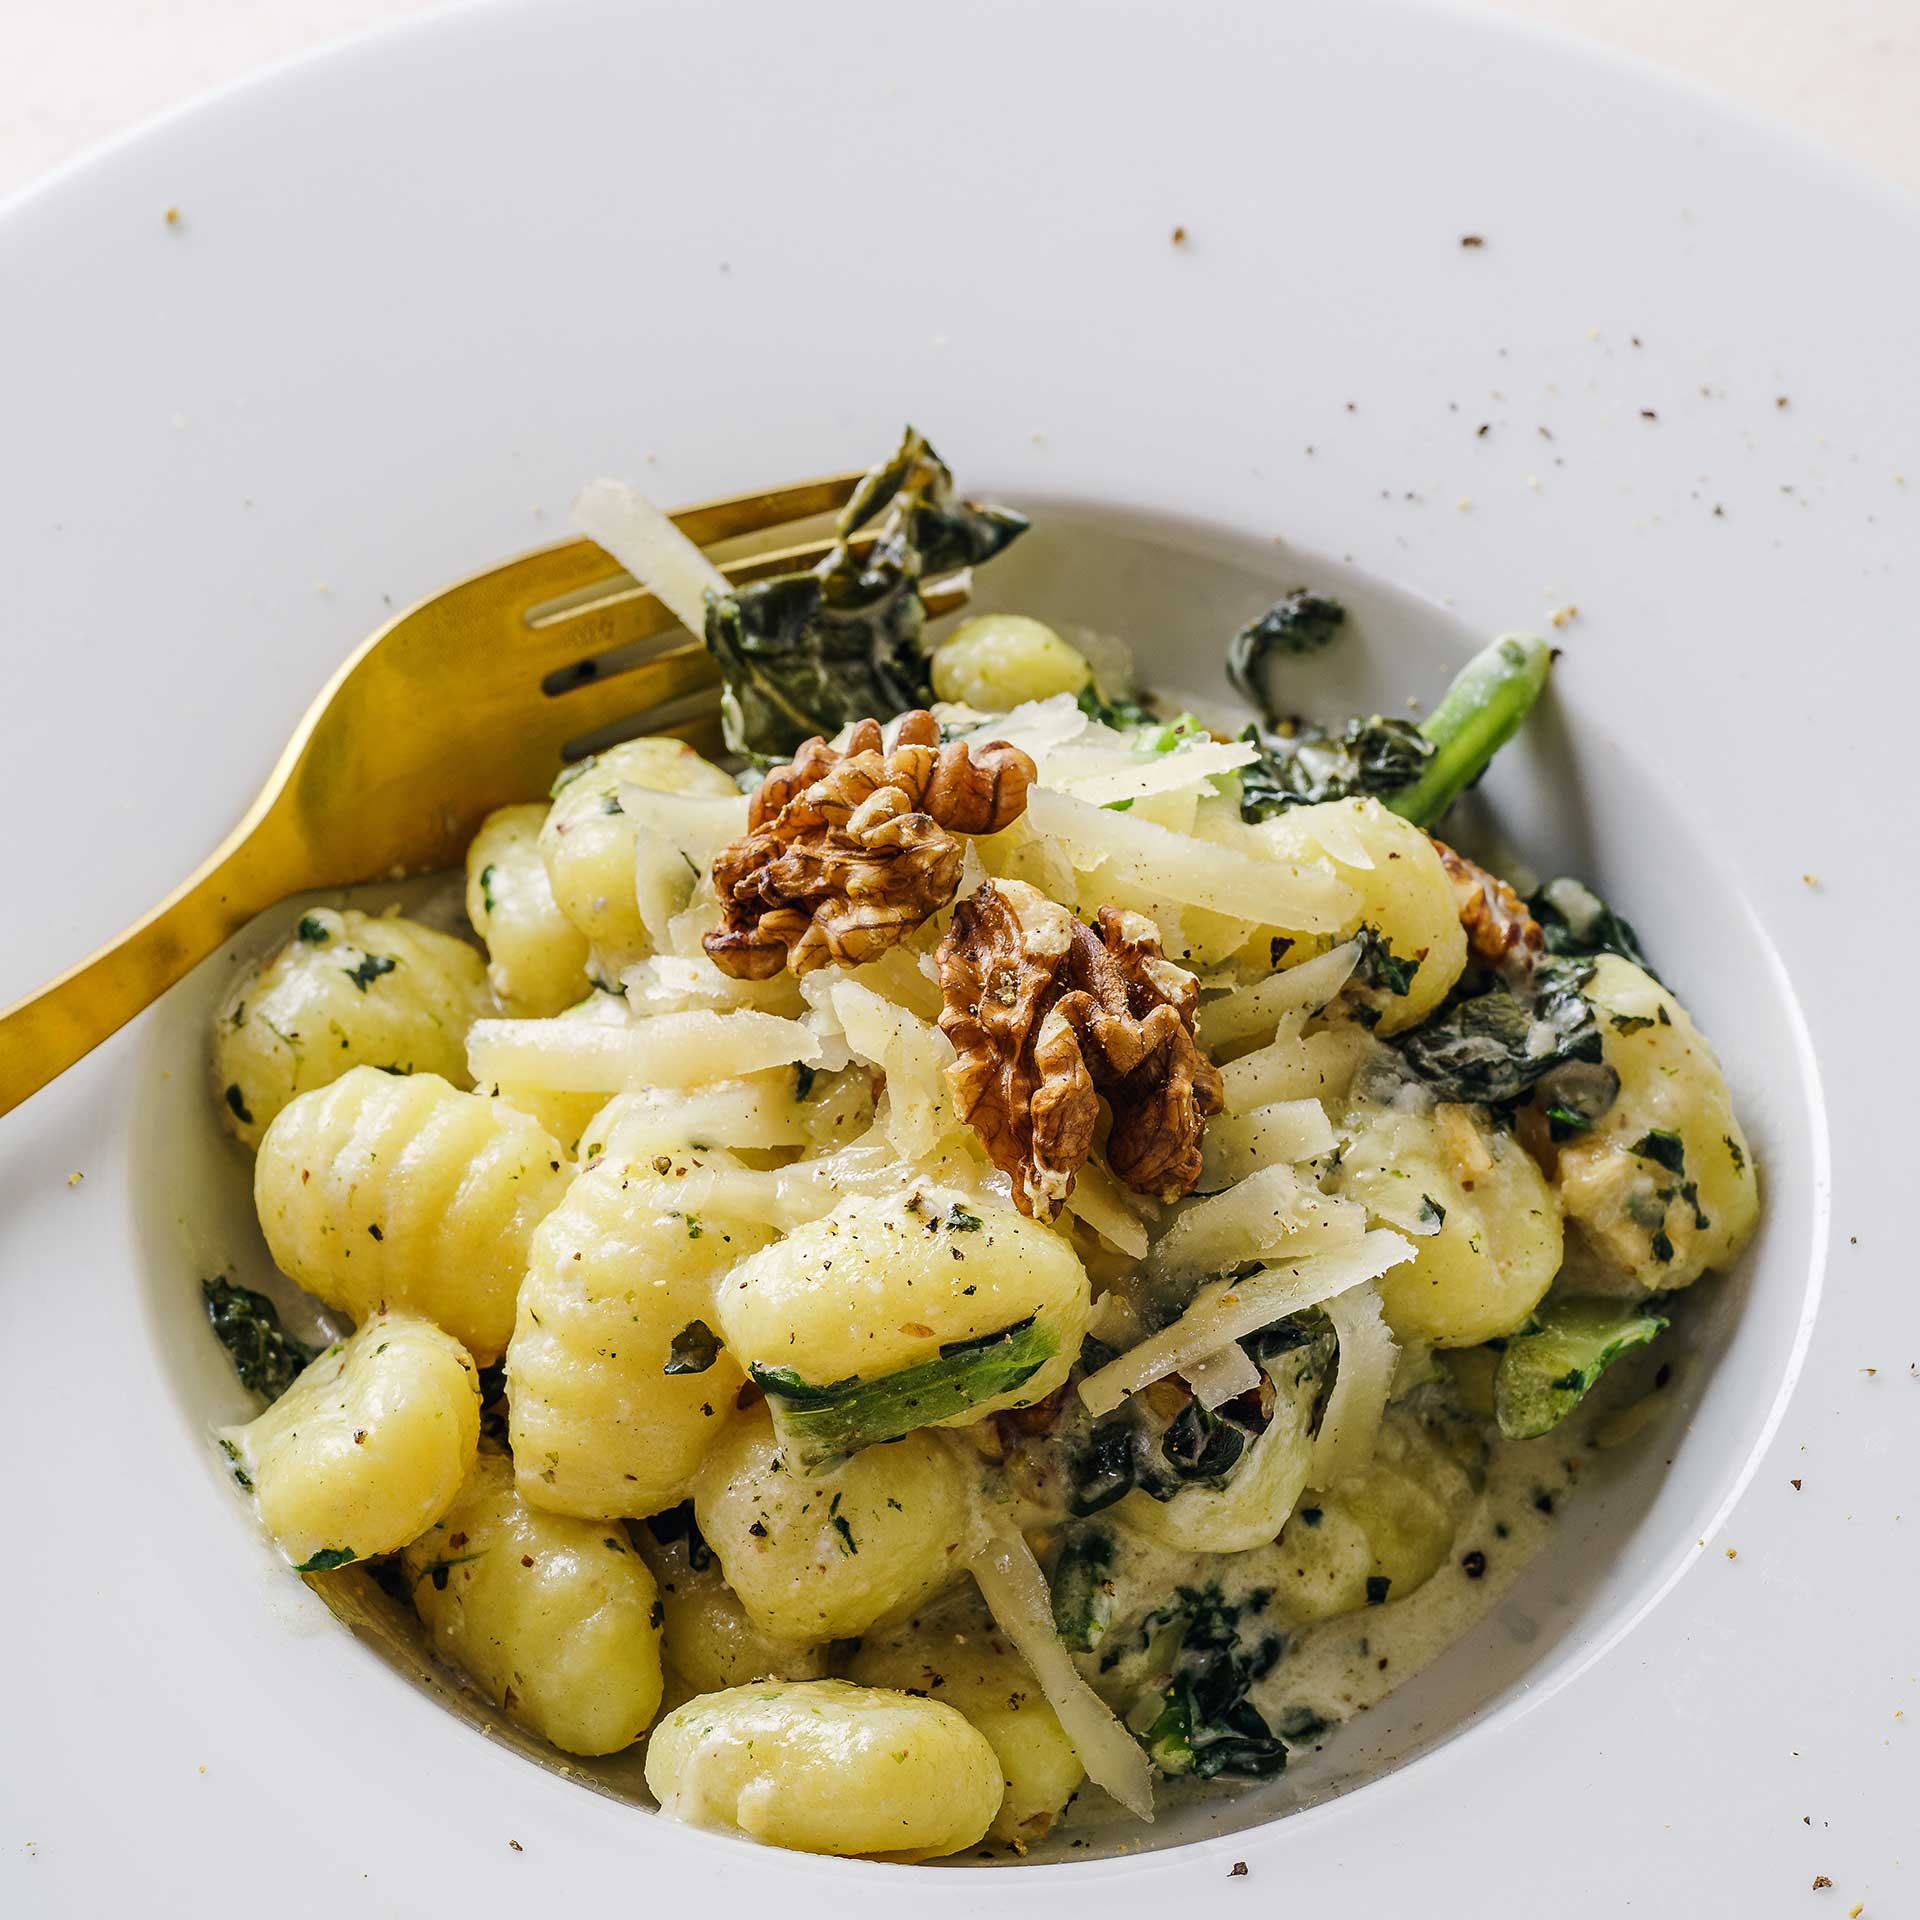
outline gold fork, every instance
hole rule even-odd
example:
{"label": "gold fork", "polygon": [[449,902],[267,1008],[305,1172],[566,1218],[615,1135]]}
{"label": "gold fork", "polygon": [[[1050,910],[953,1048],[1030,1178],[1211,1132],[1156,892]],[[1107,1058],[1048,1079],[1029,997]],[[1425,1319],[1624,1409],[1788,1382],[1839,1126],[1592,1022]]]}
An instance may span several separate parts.
{"label": "gold fork", "polygon": [[[252,918],[289,895],[451,867],[492,808],[543,795],[560,765],[622,737],[669,732],[711,750],[718,742],[719,677],[703,643],[591,541],[576,540],[539,550],[450,587],[401,614],[358,647],[309,707],[253,806],[198,870],[160,904],[93,955],[0,1013],[0,1115],[10,1111],[123,1026]],[[854,472],[717,500],[674,513],[675,523],[735,581],[811,565],[832,543],[828,531],[798,542],[793,537],[843,506],[861,475]],[[929,613],[950,612],[968,593],[964,574],[927,585]]]}

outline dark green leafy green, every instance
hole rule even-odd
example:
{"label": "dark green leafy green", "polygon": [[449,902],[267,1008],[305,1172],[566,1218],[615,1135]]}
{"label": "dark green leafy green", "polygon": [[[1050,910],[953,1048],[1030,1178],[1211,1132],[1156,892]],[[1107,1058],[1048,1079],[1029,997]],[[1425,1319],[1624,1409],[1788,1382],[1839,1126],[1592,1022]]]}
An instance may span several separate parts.
{"label": "dark green leafy green", "polygon": [[366,953],[354,968],[344,970],[349,978],[362,993],[366,992],[372,981],[395,970],[397,963],[395,959],[389,956]]}
{"label": "dark green leafy green", "polygon": [[1304,657],[1322,651],[1333,642],[1346,618],[1345,608],[1335,599],[1302,588],[1290,593],[1240,630],[1227,645],[1226,674],[1235,691],[1271,723],[1288,709],[1275,698],[1269,682],[1272,664],[1279,659]]}
{"label": "dark green leafy green", "polygon": [[1528,900],[1528,908],[1541,927],[1548,952],[1560,955],[1585,956],[1613,953],[1653,975],[1635,929],[1603,899],[1577,880],[1562,876],[1547,883]]}
{"label": "dark green leafy green", "polygon": [[751,1365],[748,1372],[770,1399],[782,1438],[797,1449],[803,1465],[811,1469],[966,1411],[1021,1386],[1058,1351],[1058,1331],[1032,1316],[1023,1321],[977,1338],[944,1344],[934,1359],[867,1381],[856,1375],[827,1385],[808,1382],[792,1370]]}
{"label": "dark green leafy green", "polygon": [[1594,1010],[1583,991],[1591,969],[1575,961],[1542,960],[1534,969],[1530,991],[1518,994],[1504,980],[1495,980],[1483,990],[1448,1000],[1428,1021],[1388,1040],[1407,1068],[1445,1100],[1496,1105],[1521,1099],[1550,1074],[1573,1063],[1597,1064],[1602,1061],[1602,1040]]}
{"label": "dark green leafy green", "polygon": [[296,929],[298,941],[306,944],[319,945],[327,944],[331,937],[330,931],[324,922],[309,914],[301,919]]}
{"label": "dark green leafy green", "polygon": [[1064,1645],[1072,1652],[1092,1652],[1100,1645],[1112,1622],[1115,1595],[1110,1577],[1114,1547],[1111,1537],[1098,1527],[1073,1531],[1062,1548],[1050,1581],[1054,1625]]}
{"label": "dark green leafy green", "polygon": [[1578,1297],[1549,1302],[1537,1309],[1532,1329],[1508,1340],[1494,1376],[1494,1406],[1502,1435],[1512,1439],[1529,1439],[1547,1433],[1563,1421],[1618,1357],[1655,1339],[1670,1323],[1651,1303]]}
{"label": "dark green leafy green", "polygon": [[1685,1171],[1685,1145],[1680,1135],[1669,1129],[1651,1129],[1629,1147],[1628,1151],[1635,1156],[1652,1162],[1673,1173],[1680,1174]]}
{"label": "dark green leafy green", "polygon": [[[1027,529],[1026,519],[1006,509],[969,503],[955,495],[951,474],[922,435],[909,427],[891,460],[868,472],[839,516],[837,543],[811,570],[770,576],[709,598],[705,639],[723,675],[723,717],[728,748],[763,764],[787,758],[811,735],[831,736],[849,722],[870,716],[882,720],[931,702],[922,580],[991,559]],[[866,530],[874,534],[871,544],[851,544]]]}
{"label": "dark green leafy green", "polygon": [[1082,712],[1101,725],[1120,731],[1157,724],[1157,716],[1149,705],[1130,699],[1111,702],[1102,697],[1095,687],[1089,686],[1078,693],[1077,704]]}
{"label": "dark green leafy green", "polygon": [[302,1573],[317,1573],[328,1572],[353,1562],[359,1557],[352,1548],[323,1548],[303,1562],[297,1564],[295,1570]]}
{"label": "dark green leafy green", "polygon": [[1545,684],[1552,653],[1543,642],[1528,636],[1502,636],[1467,663],[1432,714],[1419,725],[1378,715],[1352,718],[1336,731],[1299,718],[1279,719],[1268,709],[1266,723],[1242,736],[1262,747],[1261,759],[1240,771],[1242,817],[1255,822],[1291,806],[1370,795],[1421,827],[1436,823],[1462,791],[1478,780],[1494,756],[1518,728]]}
{"label": "dark green leafy green", "polygon": [[696,1318],[671,1337],[668,1358],[662,1370],[667,1375],[697,1374],[709,1370],[717,1360],[722,1344],[719,1336],[702,1319]]}
{"label": "dark green leafy green", "polygon": [[202,1281],[203,1300],[213,1331],[226,1350],[242,1385],[271,1401],[283,1394],[319,1353],[282,1329],[277,1308],[268,1297],[218,1277]]}
{"label": "dark green leafy green", "polygon": [[1262,1630],[1258,1619],[1272,1600],[1270,1590],[1254,1590],[1239,1605],[1226,1603],[1217,1585],[1203,1588],[1177,1587],[1174,1604],[1149,1617],[1149,1624],[1179,1623],[1179,1640],[1158,1713],[1139,1738],[1155,1768],[1167,1776],[1201,1778],[1273,1778],[1285,1769],[1287,1746],[1253,1704],[1248,1694],[1279,1660],[1285,1644],[1280,1632]]}

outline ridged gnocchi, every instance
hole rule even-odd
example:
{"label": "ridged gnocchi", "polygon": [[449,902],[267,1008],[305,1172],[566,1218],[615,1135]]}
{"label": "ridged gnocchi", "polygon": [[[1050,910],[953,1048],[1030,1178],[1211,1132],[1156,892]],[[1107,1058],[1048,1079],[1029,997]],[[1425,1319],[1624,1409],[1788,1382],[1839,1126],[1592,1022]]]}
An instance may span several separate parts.
{"label": "ridged gnocchi", "polygon": [[684,743],[670,738],[641,738],[615,746],[571,769],[559,784],[539,836],[538,846],[558,910],[591,945],[603,985],[612,986],[619,967],[646,954],[652,946],[641,917],[636,884],[640,826],[620,809],[618,789],[625,782],[665,792],[734,797],[739,791],[731,778]]}
{"label": "ridged gnocchi", "polygon": [[433,1524],[453,1502],[474,1461],[479,1435],[480,1395],[474,1362],[454,1339],[415,1314],[379,1312],[350,1338],[319,1355],[276,1403],[248,1424],[223,1430],[220,1442],[254,1493],[261,1519],[283,1553],[301,1570],[323,1570],[399,1550]]}
{"label": "ridged gnocchi", "polygon": [[1559,1147],[1555,1185],[1568,1219],[1616,1286],[1649,1290],[1678,1288],[1733,1260],[1750,1236],[1759,1212],[1753,1157],[1713,1049],[1676,998],[1644,971],[1616,955],[1601,955],[1586,992],[1599,1011],[1606,1063],[1620,1076],[1619,1094],[1591,1131]]}
{"label": "ridged gnocchi", "polygon": [[764,1843],[817,1853],[913,1861],[954,1853],[981,1840],[997,1812],[1002,1792],[1001,1768],[991,1745],[961,1714],[938,1702],[833,1679],[741,1687],[692,1699],[664,1718],[648,1743],[645,1775],[665,1814],[696,1826],[741,1833]]}
{"label": "ridged gnocchi", "polygon": [[586,1167],[530,1239],[507,1361],[511,1439],[520,1490],[529,1502],[552,1511],[594,1517],[655,1514],[686,1497],[708,1448],[732,1415],[746,1375],[713,1331],[715,1290],[730,1267],[775,1237],[766,1224],[686,1203],[685,1184],[707,1171],[736,1164],[730,1154],[682,1150],[641,1159],[613,1152]]}
{"label": "ridged gnocchi", "polygon": [[957,1711],[989,1741],[999,1766],[1005,1791],[985,1837],[1023,1850],[1044,1838],[1085,1779],[1085,1767],[1026,1663],[999,1637],[990,1619],[969,1613],[961,1625],[915,1621],[865,1636],[848,1665],[846,1677],[859,1684],[927,1696]]}
{"label": "ridged gnocchi", "polygon": [[503,1453],[488,1447],[445,1516],[407,1548],[401,1563],[415,1606],[439,1653],[466,1673],[511,1716],[568,1753],[611,1754],[631,1745],[652,1722],[661,1700],[661,1605],[653,1576],[621,1528],[541,1512],[526,1505],[514,1490],[512,1465]]}
{"label": "ridged gnocchi", "polygon": [[538,842],[549,809],[534,803],[503,807],[486,816],[466,856],[466,909],[471,924],[487,946],[487,979],[502,1009],[522,1017],[552,1017],[581,1000],[587,992],[588,940],[558,909]]}
{"label": "ridged gnocchi", "polygon": [[1384,1315],[1396,1338],[1446,1347],[1474,1346],[1522,1327],[1561,1267],[1564,1252],[1560,1202],[1536,1163],[1508,1130],[1490,1125],[1476,1108],[1444,1104],[1421,1111],[1382,1108],[1353,1116],[1360,1128],[1340,1160],[1335,1191],[1363,1202],[1380,1217],[1409,1224],[1415,1257],[1391,1270],[1377,1282]]}
{"label": "ridged gnocchi", "polygon": [[968,1477],[957,1457],[937,1437],[923,1431],[855,1455],[836,1471],[819,1477],[806,1473],[779,1442],[763,1405],[735,1420],[714,1442],[700,1470],[694,1497],[699,1527],[751,1621],[766,1634],[813,1644],[859,1635],[876,1623],[905,1615],[962,1577],[969,1536]]}
{"label": "ridged gnocchi", "polygon": [[1080,1349],[1090,1307],[1088,1276],[1068,1242],[1008,1207],[927,1184],[885,1198],[850,1197],[823,1219],[802,1225],[727,1275],[716,1303],[729,1346],[767,1390],[780,1434],[808,1459],[826,1458],[916,1427],[971,1424],[1000,1409],[1039,1401],[1063,1382]]}
{"label": "ridged gnocchi", "polygon": [[213,1076],[223,1121],[243,1144],[254,1148],[278,1113],[299,1094],[327,1086],[357,1066],[378,1066],[394,1073],[433,1073],[460,1087],[468,1087],[465,1035],[487,999],[485,969],[479,955],[463,941],[403,918],[318,908],[302,916],[294,936],[265,960],[242,972],[225,997],[214,1022]]}
{"label": "ridged gnocchi", "polygon": [[362,1320],[382,1305],[421,1313],[451,1334],[483,1365],[496,1360],[507,1345],[533,1230],[561,1199],[570,1177],[560,1145],[529,1117],[481,1095],[460,1092],[435,1075],[394,1076],[360,1066],[325,1088],[299,1097],[279,1115],[261,1143],[254,1179],[255,1202],[270,1252],[280,1269],[328,1304]]}

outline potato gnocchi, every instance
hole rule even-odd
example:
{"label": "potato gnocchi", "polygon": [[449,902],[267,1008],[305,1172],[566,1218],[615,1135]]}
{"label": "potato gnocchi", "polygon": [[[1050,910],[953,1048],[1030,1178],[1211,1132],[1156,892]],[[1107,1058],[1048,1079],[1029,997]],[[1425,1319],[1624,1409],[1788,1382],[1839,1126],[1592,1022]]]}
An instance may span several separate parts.
{"label": "potato gnocchi", "polygon": [[1760,1170],[1717,1056],[1616,912],[1571,879],[1522,895],[1431,833],[1545,686],[1550,650],[1509,634],[1470,661],[1426,718],[1315,723],[1274,702],[1346,617],[1325,595],[1292,593],[1229,639],[1226,672],[1251,717],[1222,728],[1138,694],[1118,644],[997,612],[925,641],[921,581],[989,561],[1026,523],[966,500],[913,434],[858,493],[818,571],[734,586],[629,489],[595,487],[583,512],[610,554],[706,633],[721,670],[728,767],[666,737],[616,745],[479,824],[463,876],[471,942],[403,919],[321,907],[230,989],[211,1037],[218,1117],[248,1150],[266,1252],[352,1334],[314,1353],[248,1287],[206,1282],[213,1325],[265,1409],[216,1438],[284,1556],[316,1582],[377,1579],[451,1670],[531,1733],[578,1757],[644,1751],[645,1780],[666,1816],[785,1848],[904,1861],[1061,1848],[1060,1832],[1151,1813],[1164,1783],[1271,1780],[1382,1690],[1389,1625],[1400,1679],[1459,1634],[1545,1530],[1595,1415],[1662,1375],[1638,1358],[1756,1229]]}

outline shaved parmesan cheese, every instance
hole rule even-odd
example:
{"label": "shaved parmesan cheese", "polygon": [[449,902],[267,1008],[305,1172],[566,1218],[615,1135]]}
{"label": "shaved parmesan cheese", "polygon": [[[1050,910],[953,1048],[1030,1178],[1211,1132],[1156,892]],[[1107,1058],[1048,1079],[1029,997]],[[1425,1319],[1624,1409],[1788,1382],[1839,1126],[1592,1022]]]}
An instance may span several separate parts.
{"label": "shaved parmesan cheese", "polygon": [[703,1008],[722,1010],[746,1007],[797,1014],[803,1004],[792,975],[784,972],[766,981],[737,980],[721,972],[703,953],[695,957],[663,952],[624,968],[620,976],[629,1012],[641,1016]]}
{"label": "shaved parmesan cheese", "polygon": [[1182,1372],[1198,1403],[1210,1411],[1259,1386],[1260,1370],[1238,1343],[1227,1343]]}
{"label": "shaved parmesan cheese", "polygon": [[1262,858],[1195,838],[1038,786],[1029,792],[1027,814],[1037,832],[1059,839],[1078,870],[1111,874],[1172,901],[1208,908],[1246,922],[1297,932],[1333,931],[1349,921],[1357,903],[1351,890],[1328,870]]}
{"label": "shaved parmesan cheese", "polygon": [[1357,1056],[1353,1035],[1346,1032],[1323,1032],[1302,1038],[1285,1029],[1273,1044],[1225,1064],[1221,1069],[1225,1107],[1229,1113],[1243,1114],[1276,1101],[1315,1098],[1344,1089],[1352,1078]]}
{"label": "shaved parmesan cheese", "polygon": [[1275,1101],[1242,1114],[1219,1115],[1210,1120],[1202,1137],[1202,1189],[1212,1191],[1244,1179],[1271,1165],[1300,1163],[1331,1151],[1336,1143],[1333,1128],[1321,1103],[1314,1098]]}
{"label": "shaved parmesan cheese", "polygon": [[1324,1490],[1369,1464],[1400,1353],[1384,1321],[1376,1287],[1356,1287],[1328,1299],[1323,1305],[1339,1339],[1336,1377],[1315,1442],[1309,1469],[1309,1485]]}
{"label": "shaved parmesan cheese", "polygon": [[1137,1260],[1143,1258],[1149,1249],[1145,1223],[1132,1208],[1131,1199],[1096,1161],[1089,1160],[1078,1170],[1073,1190],[1065,1200],[1066,1211],[1082,1221],[1118,1252]]}
{"label": "shaved parmesan cheese", "polygon": [[1223,1346],[1289,1315],[1326,1302],[1350,1288],[1375,1279],[1414,1256],[1412,1245],[1395,1233],[1381,1230],[1367,1233],[1358,1244],[1266,1269],[1236,1281],[1219,1281],[1201,1289],[1179,1320],[1081,1381],[1079,1394],[1090,1412],[1099,1417],[1156,1380],[1200,1362]]}
{"label": "shaved parmesan cheese", "polygon": [[1306,826],[1306,837],[1337,863],[1353,869],[1371,871],[1376,863],[1356,828],[1352,812],[1343,807],[1322,805],[1297,810],[1298,820]]}
{"label": "shaved parmesan cheese", "polygon": [[887,1081],[887,1125],[889,1136],[903,1159],[918,1160],[931,1153],[953,1124],[944,1071],[956,1058],[952,1045],[937,1027],[853,979],[841,979],[831,988],[831,1004],[852,1054],[882,1069]]}
{"label": "shaved parmesan cheese", "polygon": [[766,1149],[809,1144],[811,1136],[794,1096],[794,1075],[785,1067],[701,1087],[677,1089],[656,1088],[615,1096],[587,1130],[609,1155],[638,1151],[644,1142],[683,1147],[697,1142],[727,1149]]}
{"label": "shaved parmesan cheese", "polygon": [[1148,1822],[1154,1817],[1151,1773],[1145,1754],[1080,1674],[1054,1628],[1048,1583],[1024,1538],[1003,1513],[981,1501],[976,1507],[976,1537],[969,1565],[995,1623],[1028,1665],[1090,1778],[1137,1817]]}
{"label": "shaved parmesan cheese", "polygon": [[1359,961],[1359,943],[1349,942],[1201,1007],[1196,1028],[1202,1045],[1211,1050],[1224,1044],[1274,1032],[1289,1016],[1304,1019],[1320,1012],[1341,991]]}
{"label": "shaved parmesan cheese", "polygon": [[588,485],[573,501],[573,524],[617,561],[695,635],[704,635],[707,595],[731,593],[729,581],[671,519],[629,485],[604,478]]}
{"label": "shaved parmesan cheese", "polygon": [[803,1023],[752,1010],[722,1013],[701,1010],[655,1016],[617,1027],[562,1020],[479,1020],[468,1033],[468,1065],[473,1078],[482,1087],[496,1083],[537,1090],[610,1093],[648,1088],[698,1086],[771,1067],[819,1060],[820,1042]]}
{"label": "shaved parmesan cheese", "polygon": [[636,844],[636,895],[642,921],[656,948],[670,949],[674,936],[673,920],[685,910],[719,851],[746,831],[748,802],[745,794],[734,797],[664,792],[623,782],[617,796],[623,813],[635,819],[639,829]]}
{"label": "shaved parmesan cheese", "polygon": [[1048,784],[1062,787],[1077,799],[1101,806],[1199,785],[1214,775],[1229,772],[1260,757],[1258,747],[1248,742],[1206,742],[1146,758],[1129,755],[1127,764],[1106,770],[1049,779]]}
{"label": "shaved parmesan cheese", "polygon": [[1148,1257],[1148,1272],[1157,1280],[1178,1281],[1213,1274],[1246,1262],[1320,1251],[1357,1242],[1366,1228],[1366,1209],[1357,1203],[1330,1197],[1302,1179],[1287,1165],[1275,1165],[1262,1170],[1222,1193],[1184,1206]]}

